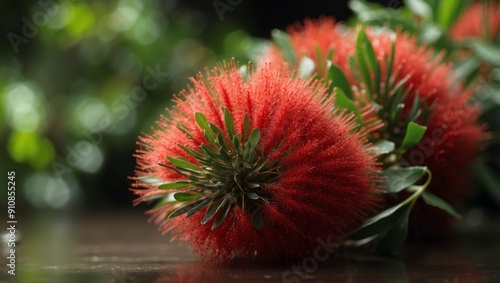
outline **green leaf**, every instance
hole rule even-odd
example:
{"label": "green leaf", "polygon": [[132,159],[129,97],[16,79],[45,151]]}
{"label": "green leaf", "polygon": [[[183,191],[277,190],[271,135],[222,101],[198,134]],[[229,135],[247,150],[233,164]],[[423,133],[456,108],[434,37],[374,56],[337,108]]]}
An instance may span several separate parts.
{"label": "green leaf", "polygon": [[433,194],[427,191],[422,192],[422,197],[425,203],[432,206],[437,207],[448,213],[456,218],[460,219],[461,215],[448,203],[444,200]]}
{"label": "green leaf", "polygon": [[168,156],[167,155],[167,159],[175,166],[180,169],[189,169],[193,170],[197,172],[201,171],[201,168],[195,165],[183,158],[182,157],[176,158]]}
{"label": "green leaf", "polygon": [[356,42],[356,57],[361,75],[369,93],[373,92],[375,87],[373,82],[371,76],[375,72],[373,67],[376,63],[376,58],[371,43],[363,29],[358,34]]}
{"label": "green leaf", "polygon": [[462,3],[461,4],[462,0],[448,0],[444,1],[439,1],[436,20],[442,27],[446,29],[450,27],[452,22],[458,17]]}
{"label": "green leaf", "polygon": [[482,60],[491,65],[495,66],[500,67],[500,47],[499,47],[495,45],[484,41],[476,40],[472,40],[468,43],[476,55]]}
{"label": "green leaf", "polygon": [[201,221],[201,224],[205,224],[210,221],[213,217],[220,209],[220,208],[224,207],[228,200],[228,198],[224,198],[222,195],[218,195],[218,198],[214,198],[214,199],[209,206],[207,210],[205,215]]}
{"label": "green leaf", "polygon": [[395,145],[393,142],[386,140],[380,140],[375,143],[374,143],[370,152],[374,154],[386,154],[391,152],[395,149]]}
{"label": "green leaf", "polygon": [[422,139],[426,131],[427,127],[423,126],[420,125],[414,122],[410,122],[407,127],[406,133],[401,146],[399,150],[400,154],[407,149],[419,143]]}
{"label": "green leaf", "polygon": [[185,217],[187,218],[191,216],[195,213],[197,212],[208,204],[211,200],[210,198],[205,198],[195,203],[196,205],[191,207],[187,212]]}
{"label": "green leaf", "polygon": [[376,252],[384,254],[393,252],[401,248],[406,240],[408,232],[408,219],[410,210],[407,210],[397,221],[395,225],[390,228],[381,241],[377,246]]}
{"label": "green leaf", "polygon": [[214,221],[211,227],[211,230],[213,230],[220,226],[222,223],[227,217],[232,208],[232,206],[231,204],[227,204],[223,213],[220,214]]}
{"label": "green leaf", "polygon": [[199,200],[199,201],[189,204],[173,210],[167,213],[166,218],[169,219],[183,214],[200,204],[200,203],[205,200]]}
{"label": "green leaf", "polygon": [[353,101],[348,98],[342,89],[339,88],[335,88],[335,93],[336,91],[335,98],[335,104],[339,107],[347,110],[355,115],[357,123],[363,126],[363,122],[361,114],[359,110],[355,105]]}
{"label": "green leaf", "polygon": [[328,78],[326,78],[332,82],[330,83],[328,93],[332,93],[332,92],[335,86],[336,87],[343,90],[343,91],[348,98],[352,100],[354,99],[354,96],[352,92],[351,86],[346,76],[342,70],[336,65],[332,64],[329,69],[328,72]]}
{"label": "green leaf", "polygon": [[475,168],[475,174],[476,178],[481,184],[485,191],[490,197],[493,200],[500,206],[500,178],[486,165],[480,165]]}
{"label": "green leaf", "polygon": [[191,201],[197,199],[202,195],[198,194],[195,194],[183,192],[176,192],[178,193],[174,193],[173,198],[174,196],[174,199],[180,202],[184,202]]}
{"label": "green leaf", "polygon": [[251,131],[247,145],[248,151],[246,152],[251,152],[254,150],[258,143],[260,139],[260,130],[256,128]]}
{"label": "green leaf", "polygon": [[183,188],[189,186],[189,182],[187,181],[175,181],[177,182],[164,183],[159,185],[158,188],[158,189],[165,190]]}
{"label": "green leaf", "polygon": [[251,220],[254,227],[260,230],[263,228],[263,224],[264,224],[262,212],[258,209],[255,211],[254,211],[251,217]]}
{"label": "green leaf", "polygon": [[387,193],[397,193],[413,185],[418,181],[426,174],[427,168],[418,166],[412,166],[414,167],[392,168],[386,169],[383,173],[386,177],[385,181]]}
{"label": "green leaf", "polygon": [[412,107],[409,114],[408,113],[407,124],[416,120],[420,114],[421,110],[420,109],[420,102],[419,95],[415,94],[414,99]]}
{"label": "green leaf", "polygon": [[262,199],[263,199],[262,197],[257,194],[253,192],[246,192],[245,195],[249,198],[253,200]]}
{"label": "green leaf", "polygon": [[424,19],[428,20],[432,19],[432,8],[423,0],[405,0],[404,2],[405,6],[409,8],[413,13],[423,18]]}
{"label": "green leaf", "polygon": [[272,40],[281,51],[284,59],[288,62],[293,66],[297,65],[296,64],[296,55],[290,39],[287,33],[281,31],[277,29],[273,29],[271,33]]}
{"label": "green leaf", "polygon": [[204,115],[204,114],[200,112],[196,112],[195,115],[195,119],[200,128],[204,130],[204,133],[208,141],[208,142],[213,143],[215,139],[215,135],[209,125],[209,123],[207,119]]}
{"label": "green leaf", "polygon": [[235,129],[233,120],[232,116],[230,112],[227,108],[224,107],[223,109],[224,115],[224,120],[227,132],[228,132],[229,139],[231,140],[232,138],[235,134]]}
{"label": "green leaf", "polygon": [[367,238],[378,234],[385,231],[394,225],[394,222],[402,217],[411,210],[411,205],[405,203],[401,203],[397,205],[389,208],[370,218],[364,222],[358,230],[349,236],[349,238],[355,240],[359,240]]}

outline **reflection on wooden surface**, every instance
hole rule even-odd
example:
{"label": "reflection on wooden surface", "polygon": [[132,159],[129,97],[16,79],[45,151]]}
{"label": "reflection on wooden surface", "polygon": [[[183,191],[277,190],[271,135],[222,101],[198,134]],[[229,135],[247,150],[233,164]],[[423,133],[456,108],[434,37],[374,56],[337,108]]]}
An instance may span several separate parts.
{"label": "reflection on wooden surface", "polygon": [[[121,214],[90,215],[75,217],[69,215],[49,216],[40,215],[25,221],[21,226],[22,238],[17,250],[18,266],[15,282],[103,282],[110,283],[147,282],[440,282],[444,283],[481,282],[500,282],[500,228],[497,220],[490,220],[486,223],[473,228],[464,224],[456,229],[457,237],[453,240],[428,243],[409,243],[399,256],[391,257],[381,257],[358,251],[343,251],[335,258],[320,262],[314,261],[300,262],[296,264],[281,264],[261,266],[219,266],[202,261],[185,246],[169,242],[169,235],[163,236],[156,231],[156,227],[146,222],[146,217],[138,213],[125,212]],[[3,271],[0,281],[11,280],[14,278]],[[5,259],[3,255],[2,266],[5,266]]]}

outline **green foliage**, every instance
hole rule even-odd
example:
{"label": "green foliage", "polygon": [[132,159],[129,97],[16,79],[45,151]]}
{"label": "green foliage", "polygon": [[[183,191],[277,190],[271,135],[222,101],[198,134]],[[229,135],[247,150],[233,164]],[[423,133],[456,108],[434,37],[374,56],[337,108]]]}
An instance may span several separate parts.
{"label": "green foliage", "polygon": [[[53,1],[54,9],[43,7],[42,2],[5,3],[4,8],[12,13],[12,17],[3,19],[4,39],[0,56],[0,142],[6,150],[1,167],[7,170],[16,169],[16,173],[24,179],[49,176],[43,205],[26,205],[28,211],[40,207],[52,207],[57,201],[50,192],[68,186],[70,195],[66,208],[70,208],[72,200],[78,202],[80,197],[93,200],[85,205],[96,206],[115,204],[129,206],[129,193],[126,189],[131,183],[123,176],[132,174],[132,153],[137,147],[134,142],[141,131],[150,133],[150,127],[170,103],[171,94],[177,93],[186,86],[189,77],[205,67],[213,66],[216,61],[233,57],[244,64],[262,41],[251,37],[229,18],[220,24],[214,11],[191,10],[186,2],[125,1],[113,0],[104,2],[75,0],[71,1]],[[19,186],[19,202],[32,200],[25,197],[31,189],[22,182]],[[7,35],[12,33],[24,38],[26,42],[11,42]],[[36,31],[32,32],[23,19],[31,23]],[[98,190],[96,185],[113,189]],[[44,185],[40,184],[39,192],[44,191]]]}

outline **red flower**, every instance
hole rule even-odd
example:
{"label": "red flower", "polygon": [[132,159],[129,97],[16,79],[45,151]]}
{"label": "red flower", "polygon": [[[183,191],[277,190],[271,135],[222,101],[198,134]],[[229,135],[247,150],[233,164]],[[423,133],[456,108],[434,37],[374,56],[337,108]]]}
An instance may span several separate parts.
{"label": "red flower", "polygon": [[[451,65],[443,63],[440,57],[433,56],[433,51],[424,47],[419,47],[416,39],[406,34],[396,33],[394,66],[395,70],[391,73],[396,74],[396,81],[408,78],[403,88],[410,91],[405,101],[405,109],[402,113],[408,113],[413,105],[415,94],[422,100],[421,111],[429,113],[428,121],[418,120],[428,128],[422,141],[406,153],[403,158],[409,165],[420,166],[427,166],[432,173],[432,180],[428,190],[447,201],[453,205],[459,204],[471,187],[471,168],[481,148],[481,144],[487,137],[483,127],[477,122],[480,114],[479,108],[471,104],[473,94],[470,89],[465,89],[457,82]],[[441,236],[446,232],[452,217],[437,209],[429,206],[419,201],[413,210],[410,221],[410,231],[413,236]],[[371,33],[372,44],[378,59],[384,67],[391,49],[391,32]],[[407,119],[404,115],[401,119]]]}
{"label": "red flower", "polygon": [[500,3],[474,3],[468,7],[468,8],[451,27],[450,33],[453,39],[460,41],[469,37],[474,38],[484,38],[492,42],[500,33]]}
{"label": "red flower", "polygon": [[[205,172],[218,178],[237,181],[219,190],[198,190],[207,199],[217,193],[228,198],[232,206],[228,209],[228,216],[214,229],[216,219],[225,213],[223,208],[204,225],[200,224],[206,215],[206,207],[187,218],[180,216],[166,219],[167,213],[176,206],[169,204],[155,208],[149,211],[163,233],[175,231],[175,238],[189,243],[194,250],[205,256],[226,260],[233,258],[263,261],[300,258],[312,254],[318,245],[318,239],[341,239],[358,227],[374,210],[377,199],[377,168],[374,157],[369,154],[363,133],[355,132],[353,118],[333,111],[331,98],[323,98],[326,89],[318,83],[294,79],[295,74],[288,72],[286,68],[267,64],[246,76],[241,75],[233,63],[216,68],[205,76],[200,73],[196,79],[192,79],[193,86],[175,99],[176,107],[158,121],[158,127],[152,135],[142,135],[139,144],[142,148],[136,153],[138,167],[134,192],[140,196],[138,201],[144,201],[165,194],[165,190],[157,189],[158,184],[149,185],[140,181],[148,177],[158,178],[160,184],[186,179],[167,157],[182,157],[197,166],[205,168]],[[249,127],[261,133],[255,149],[254,163],[229,172],[216,171],[214,166],[204,166],[179,145],[200,154],[204,152],[200,146],[212,144],[198,121],[202,115],[194,113],[202,113],[221,133],[219,140],[224,136],[227,144],[231,143],[230,138],[249,136],[245,132],[245,121],[247,116]],[[258,224],[253,217],[258,213],[262,213],[262,228]],[[231,113],[235,134],[227,122],[227,113]],[[207,185],[218,186],[219,182],[210,179],[199,188]],[[228,144],[227,154],[234,154],[236,148]],[[239,155],[230,159],[236,163]],[[260,175],[262,182],[254,181]],[[243,137],[241,143],[249,143]],[[221,148],[213,148],[217,154]]]}
{"label": "red flower", "polygon": [[[400,118],[399,129],[394,132],[388,132],[387,126],[377,128],[378,133],[372,133],[372,138],[386,137],[395,142],[403,140],[400,135],[406,127],[406,120],[412,108],[415,96],[419,95],[421,116],[429,115],[428,119],[419,118],[418,122],[428,127],[424,139],[404,155],[406,165],[428,166],[433,175],[429,190],[452,204],[458,204],[470,186],[470,168],[480,149],[482,141],[487,137],[482,126],[478,125],[479,109],[469,104],[473,92],[465,89],[457,82],[450,64],[443,63],[441,56],[435,56],[432,50],[418,45],[417,39],[404,33],[382,30],[380,31],[367,31],[381,69],[381,81],[385,82],[386,64],[390,57],[393,39],[395,37],[395,47],[394,62],[391,75],[394,82],[405,80],[403,90],[408,93],[404,101],[404,108]],[[387,101],[380,100],[380,94],[375,93],[370,99],[364,96],[366,86],[361,78],[360,70],[349,63],[349,56],[355,63],[356,49],[355,37],[357,33],[347,28],[334,23],[332,18],[317,20],[306,20],[304,24],[288,28],[294,50],[299,57],[308,56],[316,60],[315,53],[318,48],[324,54],[334,54],[327,59],[338,65],[343,70],[350,82],[355,87],[356,103],[365,103],[367,107],[373,105],[372,100],[380,107],[387,107]],[[451,218],[430,206],[419,202],[414,209],[410,223],[410,229],[414,235],[431,236],[442,234]],[[316,62],[316,66],[327,66],[324,62]],[[386,117],[378,117],[387,125]],[[323,77],[327,73],[320,70],[319,72]],[[277,56],[273,55],[270,60],[276,60]]]}

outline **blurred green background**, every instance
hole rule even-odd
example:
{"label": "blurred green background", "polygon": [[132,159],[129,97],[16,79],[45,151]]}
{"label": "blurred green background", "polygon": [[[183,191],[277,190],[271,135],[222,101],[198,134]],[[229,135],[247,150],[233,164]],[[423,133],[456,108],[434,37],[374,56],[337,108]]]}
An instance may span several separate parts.
{"label": "blurred green background", "polygon": [[[128,190],[135,166],[134,153],[138,136],[141,131],[148,132],[165,108],[170,106],[171,95],[185,88],[189,78],[205,67],[211,68],[218,61],[233,58],[244,63],[255,55],[273,28],[282,28],[307,16],[332,15],[341,20],[346,19],[350,14],[346,1],[309,1],[290,6],[287,1],[276,1],[271,4],[264,1],[237,0],[227,1],[157,1],[122,0],[104,1],[55,0],[34,1],[3,1],[0,5],[2,13],[0,29],[3,39],[0,45],[0,141],[1,159],[0,172],[16,171],[16,189],[17,213],[28,213],[35,210],[65,210],[130,208],[133,196]],[[6,203],[6,193],[0,196],[2,208]],[[289,6],[286,13],[282,13],[285,5]]]}

